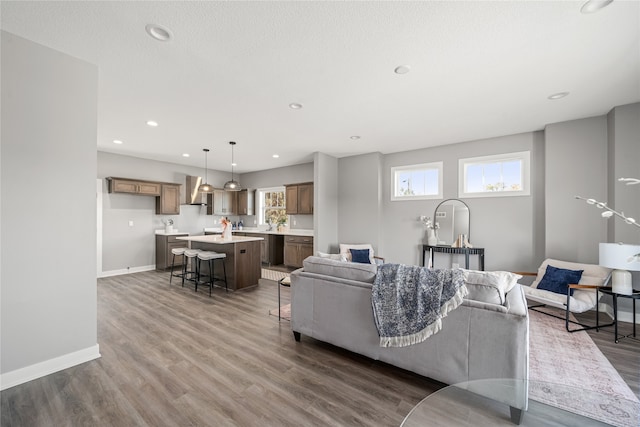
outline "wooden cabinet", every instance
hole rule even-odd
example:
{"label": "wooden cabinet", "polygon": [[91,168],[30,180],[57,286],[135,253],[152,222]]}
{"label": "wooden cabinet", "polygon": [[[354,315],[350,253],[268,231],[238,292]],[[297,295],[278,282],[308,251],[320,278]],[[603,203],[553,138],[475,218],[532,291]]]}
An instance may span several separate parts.
{"label": "wooden cabinet", "polygon": [[166,184],[162,184],[160,197],[156,197],[156,214],[174,214],[176,215],[180,213],[180,185]]}
{"label": "wooden cabinet", "polygon": [[[156,235],[156,270],[163,270],[170,268],[173,256],[172,251],[173,248],[179,248],[188,247],[188,242],[186,241],[177,240],[176,238],[182,236],[188,236],[188,233],[179,233],[181,234],[169,235]],[[176,256],[174,267],[180,269],[183,263],[183,256]]]}
{"label": "wooden cabinet", "polygon": [[208,195],[207,212],[208,215],[219,215],[223,216],[232,215],[236,215],[237,209],[237,192],[231,192],[220,189],[214,189],[212,194]]}
{"label": "wooden cabinet", "polygon": [[284,265],[292,267],[303,267],[303,260],[309,256],[313,256],[313,237],[309,236],[285,236],[284,249]]}
{"label": "wooden cabinet", "polygon": [[108,193],[124,193],[156,197],[156,214],[169,214],[176,215],[180,213],[180,184],[151,181],[138,180],[125,178],[108,177]]}
{"label": "wooden cabinet", "polygon": [[237,215],[254,215],[255,190],[249,190],[245,189],[237,193]]}
{"label": "wooden cabinet", "polygon": [[278,265],[283,264],[284,238],[282,235],[266,234],[261,234],[247,233],[248,236],[260,237],[264,239],[261,242],[261,262],[270,265]]}
{"label": "wooden cabinet", "polygon": [[122,178],[108,177],[108,193],[125,193],[156,196],[160,196],[161,194],[162,183],[158,182],[137,180]]}
{"label": "wooden cabinet", "polygon": [[313,203],[314,195],[314,183],[302,183],[298,184],[285,185],[286,207],[286,214],[313,214],[314,201]]}

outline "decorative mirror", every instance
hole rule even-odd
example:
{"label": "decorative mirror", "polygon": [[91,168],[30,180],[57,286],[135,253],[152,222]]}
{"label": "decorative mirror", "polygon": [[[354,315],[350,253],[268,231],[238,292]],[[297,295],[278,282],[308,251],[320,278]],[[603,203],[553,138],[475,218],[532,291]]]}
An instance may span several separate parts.
{"label": "decorative mirror", "polygon": [[451,246],[456,240],[460,234],[465,234],[470,242],[470,212],[468,206],[460,200],[456,199],[449,199],[440,203],[435,210],[434,219],[438,225],[437,234],[438,245]]}

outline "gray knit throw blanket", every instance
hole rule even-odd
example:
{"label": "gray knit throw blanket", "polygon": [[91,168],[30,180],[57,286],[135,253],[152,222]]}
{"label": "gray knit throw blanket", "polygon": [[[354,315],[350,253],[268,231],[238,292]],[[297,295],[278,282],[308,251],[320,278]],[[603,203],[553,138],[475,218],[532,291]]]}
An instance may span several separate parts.
{"label": "gray knit throw blanket", "polygon": [[375,322],[380,338],[380,347],[402,347],[422,342],[442,328],[442,319],[449,312],[459,306],[468,292],[461,270],[438,269],[432,270],[422,267],[399,264],[384,264],[379,267],[372,289],[372,302]]}

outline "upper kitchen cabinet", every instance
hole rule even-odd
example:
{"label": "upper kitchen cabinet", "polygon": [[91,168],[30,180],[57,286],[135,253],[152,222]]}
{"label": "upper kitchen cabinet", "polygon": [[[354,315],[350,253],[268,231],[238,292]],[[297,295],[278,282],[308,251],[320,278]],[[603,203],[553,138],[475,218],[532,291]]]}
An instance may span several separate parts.
{"label": "upper kitchen cabinet", "polygon": [[237,194],[239,193],[226,191],[222,189],[214,189],[213,194],[208,196],[209,203],[207,205],[207,214],[219,215],[223,216],[230,215],[236,215],[237,209]]}
{"label": "upper kitchen cabinet", "polygon": [[314,184],[310,182],[308,183],[291,184],[285,186],[286,192],[286,214],[313,214],[314,196]]}
{"label": "upper kitchen cabinet", "polygon": [[180,213],[180,185],[172,184],[162,184],[160,197],[156,197],[156,214],[174,214],[176,215]]}
{"label": "upper kitchen cabinet", "polygon": [[135,180],[124,178],[108,177],[108,193],[125,193],[155,196],[161,196],[161,191],[162,183],[158,182],[149,181]]}
{"label": "upper kitchen cabinet", "polygon": [[108,193],[125,193],[156,197],[156,214],[180,214],[180,184],[140,180],[124,178],[108,177]]}
{"label": "upper kitchen cabinet", "polygon": [[249,190],[245,189],[237,193],[237,215],[254,215],[255,190]]}

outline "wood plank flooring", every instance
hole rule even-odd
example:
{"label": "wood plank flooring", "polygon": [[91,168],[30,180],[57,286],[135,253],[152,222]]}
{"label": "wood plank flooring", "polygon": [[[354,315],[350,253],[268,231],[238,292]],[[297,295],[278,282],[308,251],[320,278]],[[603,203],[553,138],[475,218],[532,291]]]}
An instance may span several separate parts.
{"label": "wood plank flooring", "polygon": [[[194,293],[192,288],[168,284],[168,274],[152,271],[98,280],[98,338],[102,358],[0,392],[1,426],[386,426],[398,426],[410,409],[426,396],[440,388],[442,384],[303,336],[301,344],[294,341],[289,322],[267,314],[277,303],[276,282],[264,281],[257,287],[233,293],[216,288],[211,299],[205,291]],[[612,334],[601,331],[590,335],[637,394],[639,389],[639,343],[633,341],[613,343]],[[289,288],[282,287],[283,304],[289,303]]]}

